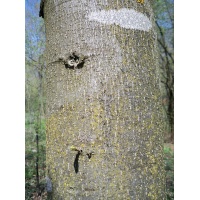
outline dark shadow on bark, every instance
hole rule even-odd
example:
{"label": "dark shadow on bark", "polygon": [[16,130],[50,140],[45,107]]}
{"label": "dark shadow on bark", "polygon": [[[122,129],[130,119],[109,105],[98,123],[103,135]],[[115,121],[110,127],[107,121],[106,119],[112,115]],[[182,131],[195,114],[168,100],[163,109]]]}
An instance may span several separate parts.
{"label": "dark shadow on bark", "polygon": [[74,163],[74,168],[76,173],[78,173],[79,169],[79,162],[78,164],[79,157],[82,151],[83,150],[79,151],[78,152],[75,158]]}

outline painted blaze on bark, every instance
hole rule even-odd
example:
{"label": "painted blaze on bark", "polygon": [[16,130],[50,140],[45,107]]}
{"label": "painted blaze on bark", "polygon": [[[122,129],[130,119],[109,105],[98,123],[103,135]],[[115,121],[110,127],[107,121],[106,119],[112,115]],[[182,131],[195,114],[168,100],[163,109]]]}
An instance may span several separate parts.
{"label": "painted blaze on bark", "polygon": [[[46,31],[46,57],[48,66],[46,77],[47,109],[47,165],[53,188],[53,199],[116,199],[123,200],[133,199],[144,200],[149,199],[156,200],[165,199],[164,190],[164,175],[162,159],[162,145],[163,139],[162,120],[163,116],[161,107],[158,75],[157,68],[156,35],[150,3],[147,1],[143,4],[138,4],[137,1],[85,0],[61,1],[49,0],[44,2],[44,16]],[[66,68],[59,58],[75,51],[88,57],[84,64],[81,68]]]}

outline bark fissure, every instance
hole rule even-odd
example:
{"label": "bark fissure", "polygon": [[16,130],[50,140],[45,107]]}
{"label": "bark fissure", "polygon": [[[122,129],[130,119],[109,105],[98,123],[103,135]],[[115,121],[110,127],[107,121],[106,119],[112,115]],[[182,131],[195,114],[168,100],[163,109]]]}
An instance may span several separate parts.
{"label": "bark fissure", "polygon": [[76,173],[78,173],[79,167],[79,157],[81,154],[80,150],[76,155],[74,162],[74,168]]}

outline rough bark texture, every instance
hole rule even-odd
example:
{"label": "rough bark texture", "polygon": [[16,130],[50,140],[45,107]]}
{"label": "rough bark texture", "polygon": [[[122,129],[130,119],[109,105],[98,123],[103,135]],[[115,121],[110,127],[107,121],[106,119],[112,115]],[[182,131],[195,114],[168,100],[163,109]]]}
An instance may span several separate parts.
{"label": "rough bark texture", "polygon": [[[52,199],[59,200],[92,200],[96,199],[141,200],[158,200],[165,199],[164,188],[165,181],[162,157],[163,141],[163,129],[162,125],[163,115],[160,99],[157,52],[156,47],[156,34],[153,21],[153,16],[150,3],[146,0],[143,5],[135,0],[50,0],[46,0],[43,7],[46,30],[46,46],[47,72],[46,76],[47,110],[47,161],[48,175],[51,180],[53,189]],[[74,68],[63,64],[70,52],[75,52],[88,57],[83,64]],[[138,23],[136,27],[128,24],[130,18],[132,24]],[[105,12],[110,16],[106,19]],[[131,18],[131,12],[136,18]],[[109,17],[113,14],[113,19]]]}

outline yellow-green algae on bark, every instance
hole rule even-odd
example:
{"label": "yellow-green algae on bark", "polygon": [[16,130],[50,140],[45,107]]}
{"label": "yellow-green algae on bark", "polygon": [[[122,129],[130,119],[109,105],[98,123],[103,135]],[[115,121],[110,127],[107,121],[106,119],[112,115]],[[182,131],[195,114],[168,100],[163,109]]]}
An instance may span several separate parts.
{"label": "yellow-green algae on bark", "polygon": [[[163,129],[162,124],[163,117],[160,100],[158,67],[156,45],[156,36],[154,28],[152,11],[148,0],[142,5],[134,1],[110,1],[89,0],[81,1],[76,0],[70,1],[50,1],[45,1],[44,7],[47,47],[46,57],[48,66],[46,76],[47,108],[47,163],[48,175],[51,179],[53,187],[52,197],[59,200],[63,199],[84,200],[103,199],[136,200],[158,200],[165,199],[164,188],[164,172],[162,158]],[[89,12],[93,12],[101,10],[121,9],[132,8],[148,17],[152,24],[152,28],[148,31],[144,31],[132,29],[126,29],[117,25],[107,25],[94,21],[89,21],[87,17]],[[69,53],[69,51],[76,51],[90,56],[82,68],[72,69],[65,67],[63,63],[59,61],[59,56]],[[77,160],[78,151],[73,149],[82,150]],[[87,155],[92,152],[90,159]]]}

